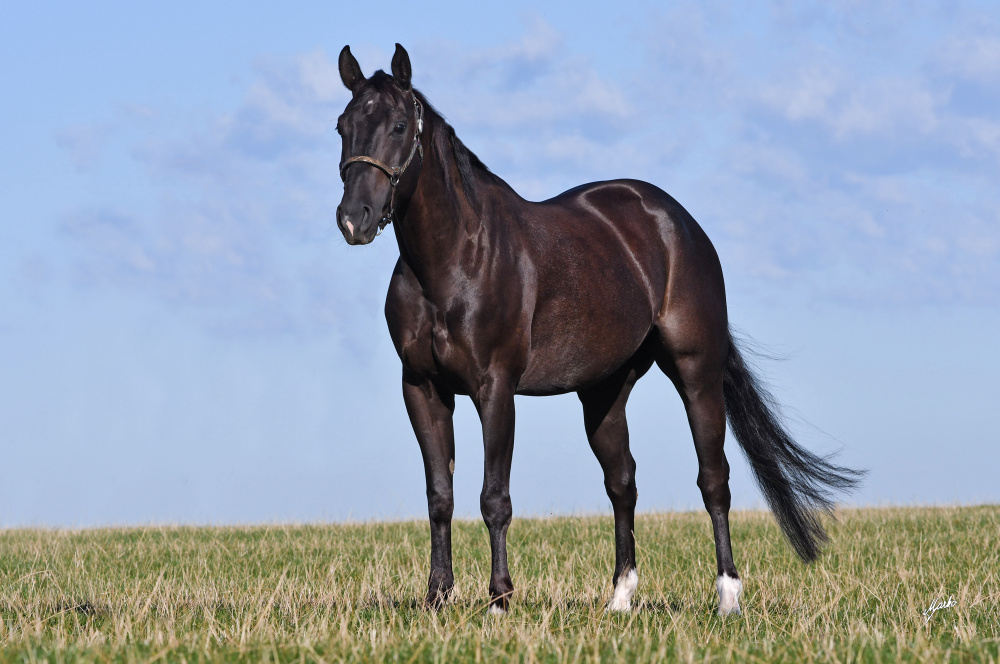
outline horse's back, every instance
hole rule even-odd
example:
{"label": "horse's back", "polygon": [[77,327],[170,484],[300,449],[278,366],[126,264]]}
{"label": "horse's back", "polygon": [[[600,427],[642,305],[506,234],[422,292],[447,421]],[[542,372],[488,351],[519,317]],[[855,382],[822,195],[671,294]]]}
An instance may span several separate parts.
{"label": "horse's back", "polygon": [[[713,246],[701,227],[684,207],[665,191],[645,181],[624,179],[585,184],[569,190],[551,199],[536,204],[541,212],[537,217],[544,222],[535,226],[536,232],[557,243],[564,236],[584,235],[605,245],[592,248],[587,257],[603,258],[609,263],[617,262],[631,265],[640,270],[648,284],[647,292],[653,300],[660,304],[672,278],[679,275],[672,268],[676,262],[688,272],[713,280],[722,271]],[[542,242],[547,251],[552,244]]]}

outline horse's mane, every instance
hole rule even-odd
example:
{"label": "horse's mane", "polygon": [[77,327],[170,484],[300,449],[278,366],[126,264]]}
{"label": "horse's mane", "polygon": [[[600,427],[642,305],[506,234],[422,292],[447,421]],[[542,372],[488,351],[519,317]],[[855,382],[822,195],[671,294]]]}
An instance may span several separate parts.
{"label": "horse's mane", "polygon": [[[425,119],[429,113],[436,115],[441,121],[447,139],[458,167],[463,192],[477,214],[481,211],[479,191],[483,182],[499,185],[512,191],[507,183],[488,168],[458,137],[454,129],[446,120],[442,113],[435,108],[420,91],[414,88],[413,92],[423,106]],[[382,70],[378,70],[368,79],[376,93],[391,99],[398,94],[398,85],[393,77]]]}
{"label": "horse's mane", "polygon": [[414,92],[424,107],[425,118],[428,112],[435,114],[441,121],[459,171],[463,191],[476,213],[481,212],[479,190],[483,181],[501,186],[509,190],[509,185],[501,178],[495,174],[460,140],[452,126],[447,122],[445,118],[426,98],[422,93],[414,88]]}

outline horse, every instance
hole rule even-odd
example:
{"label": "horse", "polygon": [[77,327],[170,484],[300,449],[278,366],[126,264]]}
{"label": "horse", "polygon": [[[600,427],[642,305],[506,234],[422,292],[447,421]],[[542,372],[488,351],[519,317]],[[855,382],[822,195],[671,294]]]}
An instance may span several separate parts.
{"label": "horse", "polygon": [[777,404],[745,359],[729,328],[722,266],[710,239],[691,215],[667,193],[647,182],[624,179],[584,184],[542,202],[528,202],[485,166],[413,84],[409,53],[397,43],[389,75],[381,70],[366,78],[347,45],[339,55],[339,74],[352,97],[336,124],[342,141],[340,172],[345,191],[335,217],[348,245],[367,245],[391,223],[399,250],[385,302],[385,319],[402,367],[402,394],[424,464],[431,545],[426,607],[445,605],[454,586],[451,543],[455,446],[453,422],[456,395],[469,395],[481,419],[485,462],[480,504],[491,548],[488,612],[506,613],[514,588],[508,568],[506,535],[513,516],[509,487],[515,427],[515,394],[542,396],[576,392],[582,405],[586,437],[601,466],[614,517],[615,558],[609,611],[629,611],[638,582],[633,525],[637,493],[625,408],[632,387],[654,364],[672,381],[685,407],[699,463],[697,482],[713,527],[717,565],[718,615],[739,614],[742,582],[734,563],[729,528],[729,467],[724,449],[727,420],[782,531],[803,561],[813,561],[827,537],[819,516],[832,510],[834,491],[852,489],[861,474],[798,446],[785,427]]}

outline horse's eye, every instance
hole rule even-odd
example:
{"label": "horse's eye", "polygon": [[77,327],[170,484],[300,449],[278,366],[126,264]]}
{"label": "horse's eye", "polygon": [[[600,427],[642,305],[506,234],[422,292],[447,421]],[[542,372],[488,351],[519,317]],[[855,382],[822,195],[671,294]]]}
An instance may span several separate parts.
{"label": "horse's eye", "polygon": [[400,122],[395,126],[394,131],[395,133],[400,134],[404,133],[406,129],[406,123],[404,122]]}

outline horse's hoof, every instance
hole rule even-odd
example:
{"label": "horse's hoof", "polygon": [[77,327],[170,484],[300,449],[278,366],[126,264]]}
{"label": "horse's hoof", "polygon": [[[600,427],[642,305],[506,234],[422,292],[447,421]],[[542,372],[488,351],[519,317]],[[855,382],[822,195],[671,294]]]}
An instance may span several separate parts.
{"label": "horse's hoof", "polygon": [[439,585],[428,591],[424,603],[424,608],[428,610],[432,610],[436,611],[442,609],[449,602],[452,592],[452,586]]}
{"label": "horse's hoof", "polygon": [[488,611],[490,615],[500,616],[504,615],[508,612],[509,608],[510,593],[506,593],[498,596],[493,596],[488,607]]}
{"label": "horse's hoof", "polygon": [[732,577],[724,573],[718,576],[716,585],[719,598],[719,604],[718,615],[722,617],[730,615],[741,615],[741,610],[739,604],[739,596],[742,591],[742,581],[737,577]]}
{"label": "horse's hoof", "polygon": [[423,605],[423,609],[430,611],[438,611],[444,608],[447,603],[448,599],[447,597],[439,594],[429,594],[425,599]]}
{"label": "horse's hoof", "polygon": [[618,581],[615,587],[613,595],[608,605],[607,610],[611,612],[628,612],[631,608],[631,601],[635,593],[637,587],[638,581],[637,571],[633,568],[626,573],[620,576]]}
{"label": "horse's hoof", "polygon": [[514,589],[509,577],[507,577],[491,583],[489,589],[490,600],[489,611],[490,615],[503,615],[507,613]]}

